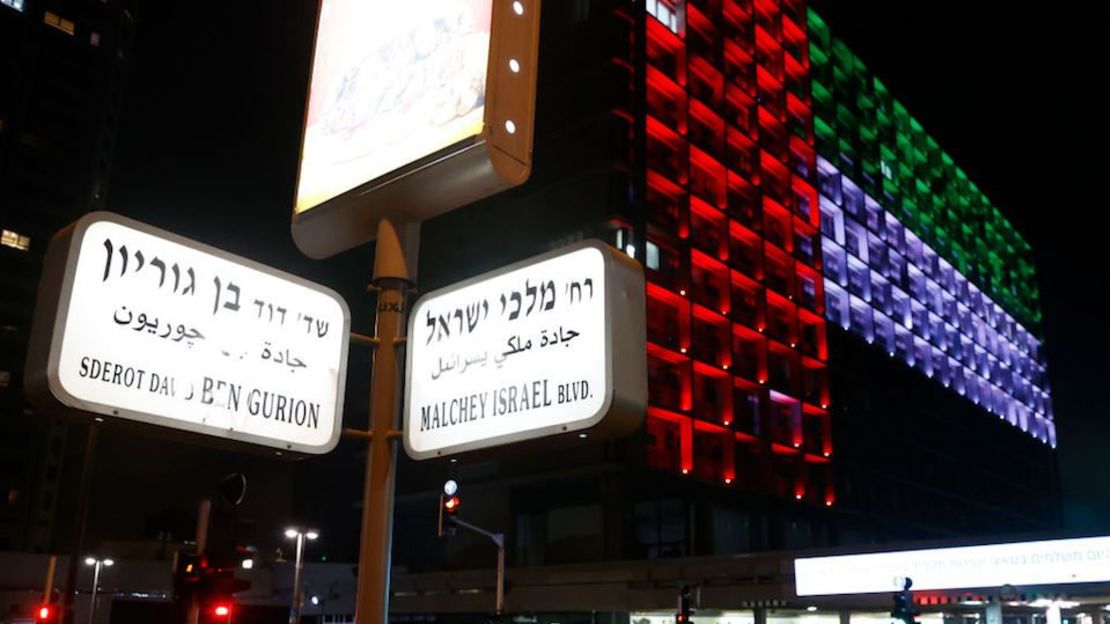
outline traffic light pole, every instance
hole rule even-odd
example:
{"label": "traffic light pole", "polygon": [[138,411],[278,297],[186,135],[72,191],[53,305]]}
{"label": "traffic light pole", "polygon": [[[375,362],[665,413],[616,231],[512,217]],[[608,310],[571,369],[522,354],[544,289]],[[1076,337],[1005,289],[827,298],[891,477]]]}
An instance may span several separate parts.
{"label": "traffic light pole", "polygon": [[498,554],[496,576],[496,591],[495,614],[500,616],[504,610],[505,553],[505,542],[503,533],[494,533],[455,517],[452,517],[448,520],[453,524],[464,528],[482,535],[490,539],[498,548]]}
{"label": "traffic light pole", "polygon": [[371,290],[378,294],[374,337],[358,341],[369,343],[374,350],[370,395],[370,429],[366,431],[345,429],[346,435],[370,440],[370,448],[366,459],[355,618],[356,624],[385,624],[388,620],[392,525],[397,439],[402,434],[398,429],[398,390],[400,383],[397,352],[405,343],[406,293],[411,288],[408,267],[397,232],[388,220],[379,221]]}
{"label": "traffic light pole", "polygon": [[86,523],[99,426],[101,419],[97,417],[89,424],[80,478],[77,505],[74,521],[74,531],[72,539],[72,548],[67,569],[65,590],[62,601],[61,617],[63,624],[75,624],[74,603],[78,565],[84,546]]}
{"label": "traffic light pole", "polygon": [[[211,513],[211,500],[206,498],[200,501],[198,507],[197,530],[195,542],[197,555],[204,555],[207,545],[208,526]],[[189,603],[187,607],[186,618],[186,624],[198,624],[200,611],[199,604],[195,592],[190,592]]]}
{"label": "traffic light pole", "polygon": [[303,556],[306,537],[304,531],[298,531],[296,541],[296,557],[295,559],[293,597],[290,611],[289,624],[300,624],[301,614],[303,599],[302,575],[303,571]]}

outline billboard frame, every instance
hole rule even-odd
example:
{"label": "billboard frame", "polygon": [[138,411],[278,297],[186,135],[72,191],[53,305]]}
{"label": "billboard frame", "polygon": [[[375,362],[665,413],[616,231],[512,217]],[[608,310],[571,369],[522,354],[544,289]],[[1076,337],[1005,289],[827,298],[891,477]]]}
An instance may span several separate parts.
{"label": "billboard frame", "polygon": [[[307,256],[317,259],[326,258],[374,239],[379,221],[386,218],[395,224],[422,221],[525,182],[531,173],[541,0],[491,0],[491,19],[482,131],[358,185],[319,203],[298,211],[295,197],[290,229],[296,246]],[[306,89],[295,191],[299,190],[303,171],[303,155],[319,31],[320,16],[325,0],[319,0],[314,29],[309,83]]]}

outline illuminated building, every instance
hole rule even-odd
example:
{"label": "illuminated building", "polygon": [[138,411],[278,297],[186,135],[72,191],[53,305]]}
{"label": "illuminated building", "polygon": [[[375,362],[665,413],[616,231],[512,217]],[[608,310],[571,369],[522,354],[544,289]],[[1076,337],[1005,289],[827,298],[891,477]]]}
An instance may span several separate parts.
{"label": "illuminated building", "polygon": [[[1060,522],[1053,418],[1039,329],[1040,311],[1029,245],[900,103],[801,0],[648,0],[646,4],[588,3],[545,4],[533,179],[523,187],[424,224],[421,276],[430,288],[581,237],[602,237],[641,261],[647,273],[650,405],[644,436],[541,457],[458,466],[460,482],[469,470],[488,492],[486,524],[515,531],[518,565],[603,559],[698,555],[1057,528]],[[411,552],[413,565],[436,557]]]}
{"label": "illuminated building", "polygon": [[87,211],[103,207],[131,41],[131,17],[120,0],[100,2],[4,0],[0,4],[0,229],[4,230],[0,245],[0,430],[0,549],[46,550],[50,548],[66,449],[66,428],[29,411],[22,394],[23,363],[43,254],[52,234]]}

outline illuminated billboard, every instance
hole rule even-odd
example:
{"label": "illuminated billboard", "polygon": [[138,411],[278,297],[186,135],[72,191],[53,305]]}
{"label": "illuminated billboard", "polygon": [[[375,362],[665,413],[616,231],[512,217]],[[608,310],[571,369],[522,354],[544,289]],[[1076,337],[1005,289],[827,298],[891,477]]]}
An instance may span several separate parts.
{"label": "illuminated billboard", "polygon": [[274,449],[282,456],[326,453],[336,446],[340,434],[350,316],[346,303],[331,289],[118,215],[94,211],[58,234],[50,243],[40,285],[27,366],[28,396],[42,412],[92,416],[112,423],[142,425],[177,434],[189,432],[193,441],[218,444],[245,443]]}
{"label": "illuminated billboard", "polygon": [[525,181],[530,171],[539,0],[414,0],[403,3],[366,2],[362,0],[322,0],[320,5],[293,217],[293,237],[304,253],[317,258],[332,255],[373,238],[379,218],[389,218],[398,222],[422,220]]}
{"label": "illuminated billboard", "polygon": [[806,558],[799,558],[794,561],[796,596],[861,594],[899,591],[906,576],[913,580],[913,590],[934,590],[996,588],[1006,584],[1028,586],[1074,583],[1110,583],[1110,536],[1094,537],[904,551]]}

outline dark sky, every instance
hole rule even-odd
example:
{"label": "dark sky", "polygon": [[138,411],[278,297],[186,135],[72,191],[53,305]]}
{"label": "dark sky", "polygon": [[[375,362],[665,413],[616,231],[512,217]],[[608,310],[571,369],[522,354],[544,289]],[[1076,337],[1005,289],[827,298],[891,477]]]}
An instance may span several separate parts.
{"label": "dark sky", "polygon": [[[1027,237],[1036,250],[1045,311],[1049,366],[1060,439],[1060,456],[1070,528],[1083,531],[1110,528],[1110,464],[1102,449],[1110,438],[1105,396],[1110,342],[1104,318],[1108,303],[1102,229],[1095,221],[1102,201],[1095,184],[1105,159],[1105,114],[1099,95],[1103,67],[1095,73],[1096,23],[1081,4],[1066,8],[1025,1],[992,2],[940,0],[828,0],[817,4],[833,31],[862,58]],[[324,262],[308,261],[295,249],[288,231],[315,0],[205,3],[135,0],[137,36],[109,200],[111,209],[333,286],[351,303],[356,329],[368,331],[367,306],[362,290],[371,257],[367,247]],[[346,453],[325,461],[333,472],[349,470],[349,478],[324,485],[357,493],[361,467]],[[301,492],[322,487],[311,478],[318,468],[296,466]],[[102,469],[119,478],[134,479],[111,457]],[[226,456],[214,455],[212,473],[237,463]],[[153,445],[151,455],[169,447]]]}

